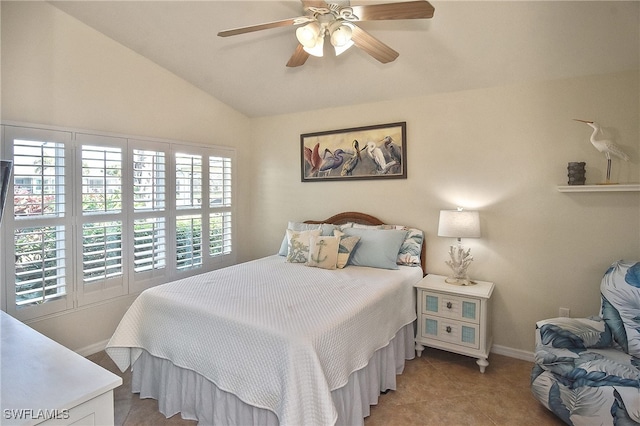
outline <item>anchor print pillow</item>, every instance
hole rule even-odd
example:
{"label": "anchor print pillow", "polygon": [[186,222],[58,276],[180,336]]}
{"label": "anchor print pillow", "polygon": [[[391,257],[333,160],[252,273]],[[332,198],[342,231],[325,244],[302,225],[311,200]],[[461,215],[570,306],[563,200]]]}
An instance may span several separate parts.
{"label": "anchor print pillow", "polygon": [[336,269],[338,260],[338,252],[340,240],[340,237],[334,236],[311,236],[310,240],[308,260],[306,266],[315,267],[326,269]]}

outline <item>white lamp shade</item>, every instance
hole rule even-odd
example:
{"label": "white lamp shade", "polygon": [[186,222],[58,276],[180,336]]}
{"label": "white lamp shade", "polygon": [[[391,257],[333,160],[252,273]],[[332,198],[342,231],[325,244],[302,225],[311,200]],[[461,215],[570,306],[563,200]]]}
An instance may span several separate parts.
{"label": "white lamp shade", "polygon": [[439,218],[438,236],[442,237],[463,238],[480,238],[480,228],[479,211],[453,210],[441,210]]}

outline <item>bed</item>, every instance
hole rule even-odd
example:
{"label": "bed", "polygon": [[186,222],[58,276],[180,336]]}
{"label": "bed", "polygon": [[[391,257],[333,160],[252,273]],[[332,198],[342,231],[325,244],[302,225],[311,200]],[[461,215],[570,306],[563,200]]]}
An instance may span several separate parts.
{"label": "bed", "polygon": [[[132,391],[141,397],[157,399],[160,411],[167,417],[180,413],[183,418],[197,420],[201,424],[320,425],[361,424],[381,392],[395,388],[396,376],[403,371],[405,360],[414,358],[415,285],[424,275],[424,239],[421,231],[398,225],[385,225],[381,220],[363,213],[345,212],[322,221],[290,222],[283,241],[287,252],[274,255],[155,287],[144,291],[129,308],[108,344],[106,351],[121,370],[132,369]],[[306,241],[308,257],[304,263],[294,256],[298,241]],[[333,241],[338,241],[340,256],[329,268],[323,262],[328,258],[331,263]],[[389,253],[393,253],[393,265],[389,264]]]}

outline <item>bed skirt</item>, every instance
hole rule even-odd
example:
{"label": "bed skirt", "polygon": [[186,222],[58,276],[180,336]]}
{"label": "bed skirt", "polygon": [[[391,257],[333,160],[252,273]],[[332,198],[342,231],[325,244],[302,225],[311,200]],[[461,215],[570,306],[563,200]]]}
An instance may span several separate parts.
{"label": "bed skirt", "polygon": [[[167,360],[154,357],[144,350],[132,368],[132,393],[140,393],[140,398],[152,398],[158,400],[159,411],[167,417],[180,413],[183,419],[196,420],[203,425],[279,425],[278,419],[274,412],[247,404],[233,394],[221,390],[213,383],[191,370],[178,367]],[[402,328],[395,336],[388,345],[375,352],[365,367],[352,373],[347,384],[341,388],[332,391],[333,401],[338,415],[336,425],[363,425],[364,418],[370,415],[370,405],[377,405],[379,392],[396,389],[396,375],[401,374],[404,368],[405,359],[413,359],[415,355],[414,328],[413,322]]]}

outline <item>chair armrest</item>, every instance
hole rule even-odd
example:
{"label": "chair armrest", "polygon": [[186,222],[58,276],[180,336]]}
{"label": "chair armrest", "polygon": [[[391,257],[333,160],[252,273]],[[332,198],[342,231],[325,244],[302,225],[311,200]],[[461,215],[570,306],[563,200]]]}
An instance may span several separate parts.
{"label": "chair armrest", "polygon": [[573,318],[559,317],[536,322],[536,339],[535,362],[541,368],[552,372],[563,377],[570,376],[576,367],[576,363],[582,363],[582,357],[586,355],[588,348],[606,348],[612,346],[612,334],[605,322],[600,317],[584,318]]}
{"label": "chair armrest", "polygon": [[536,349],[543,347],[569,349],[606,348],[612,346],[612,334],[610,329],[601,317],[580,318],[573,318],[559,317],[536,322]]}

